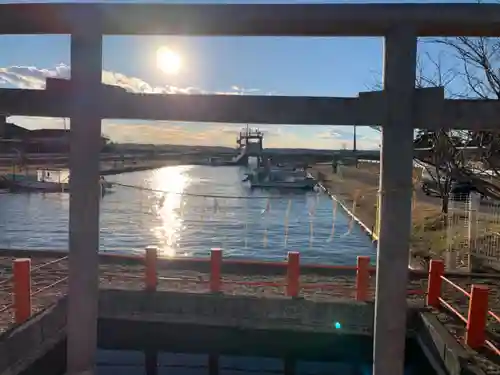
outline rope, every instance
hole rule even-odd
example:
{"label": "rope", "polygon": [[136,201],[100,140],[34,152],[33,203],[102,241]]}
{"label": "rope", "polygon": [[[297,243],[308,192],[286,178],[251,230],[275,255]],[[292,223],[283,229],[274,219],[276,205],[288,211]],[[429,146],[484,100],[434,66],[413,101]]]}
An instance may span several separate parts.
{"label": "rope", "polygon": [[[244,249],[247,250],[248,248],[248,220],[245,220],[244,223]],[[244,217],[247,218],[248,218],[248,201],[245,201],[244,206]]]}
{"label": "rope", "polygon": [[50,261],[32,268],[31,271],[32,272],[39,270],[42,268],[65,260],[68,259],[68,256],[64,256],[64,257],[56,259],[57,260]]}
{"label": "rope", "polygon": [[348,232],[344,235],[348,235],[351,234],[354,226],[354,217],[356,213],[357,202],[359,197],[360,197],[360,193],[359,189],[356,189],[354,194],[354,198],[352,204],[352,208],[351,210],[352,214],[350,217],[350,219],[348,227]]}
{"label": "rope", "polygon": [[[66,257],[59,258],[45,263],[32,268],[31,267],[31,272],[34,272],[39,270],[45,267],[68,259],[68,256],[64,256]],[[8,278],[0,281],[0,286],[6,285],[12,281],[13,281],[13,275],[10,275]]]}
{"label": "rope", "polygon": [[337,214],[338,205],[338,201],[336,200],[332,200],[333,207],[332,214],[332,225],[330,237],[328,238],[327,242],[332,242],[334,238],[335,232],[335,226]]}
{"label": "rope", "polygon": [[289,218],[292,205],[292,201],[293,200],[289,199],[285,215],[284,222],[285,237],[284,239],[285,243],[284,245],[286,249],[288,243],[289,225]]}
{"label": "rope", "polygon": [[31,294],[32,297],[42,292],[59,284],[68,280],[68,277],[64,277],[64,278],[57,280],[59,281],[54,282],[51,284],[43,287],[35,291]]}
{"label": "rope", "polygon": [[5,306],[2,308],[0,308],[0,313],[2,313],[12,308],[14,306],[11,302],[11,304],[9,304]]}
{"label": "rope", "polygon": [[286,196],[241,196],[221,195],[205,194],[201,194],[181,192],[175,192],[169,191],[138,186],[118,183],[113,183],[113,185],[128,188],[144,191],[166,194],[172,194],[176,195],[197,197],[221,199],[245,199],[249,200],[254,199],[276,199],[281,200],[286,199]]}
{"label": "rope", "polygon": [[13,279],[13,275],[10,275],[7,279],[0,281],[0,286],[10,283]]}

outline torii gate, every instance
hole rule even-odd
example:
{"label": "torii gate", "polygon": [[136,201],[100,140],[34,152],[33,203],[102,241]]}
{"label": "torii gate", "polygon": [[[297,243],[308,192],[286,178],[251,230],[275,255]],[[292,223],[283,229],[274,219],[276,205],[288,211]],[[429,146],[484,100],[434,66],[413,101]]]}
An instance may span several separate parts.
{"label": "torii gate", "polygon": [[[406,288],[411,218],[413,132],[416,127],[432,128],[437,127],[470,128],[477,124],[484,128],[498,128],[496,122],[500,109],[495,101],[449,101],[437,90],[415,90],[415,75],[417,36],[500,36],[500,6],[491,4],[344,4],[222,5],[108,4],[0,4],[0,34],[71,34],[72,91],[68,97],[48,92],[32,92],[21,90],[3,90],[0,94],[0,112],[23,115],[67,116],[71,118],[71,145],[70,158],[71,180],[69,248],[70,254],[68,336],[68,374],[92,374],[95,360],[98,286],[99,210],[99,155],[102,118],[135,118],[192,121],[286,124],[382,125],[381,172],[380,176],[381,208],[380,236],[378,244],[373,374],[378,375],[403,375],[406,331]],[[120,95],[105,97],[101,89],[102,63],[102,38],[104,34],[156,35],[161,34],[275,36],[379,36],[385,38],[383,94],[362,94],[357,98],[250,97],[240,96]]]}

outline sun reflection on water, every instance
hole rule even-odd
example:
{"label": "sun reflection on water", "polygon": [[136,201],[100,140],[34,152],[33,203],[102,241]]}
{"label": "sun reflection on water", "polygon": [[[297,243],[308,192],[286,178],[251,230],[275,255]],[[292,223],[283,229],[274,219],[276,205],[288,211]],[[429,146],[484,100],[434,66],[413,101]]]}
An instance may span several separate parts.
{"label": "sun reflection on water", "polygon": [[[185,202],[182,195],[191,182],[187,172],[190,168],[186,166],[176,166],[174,167],[168,167],[156,170],[153,174],[151,182],[151,188],[157,191],[152,195],[152,211],[155,213],[156,219],[151,230],[157,240],[160,253],[159,255],[165,257],[173,257],[177,255],[177,246],[183,227],[183,206]],[[161,193],[162,190],[169,193]]]}

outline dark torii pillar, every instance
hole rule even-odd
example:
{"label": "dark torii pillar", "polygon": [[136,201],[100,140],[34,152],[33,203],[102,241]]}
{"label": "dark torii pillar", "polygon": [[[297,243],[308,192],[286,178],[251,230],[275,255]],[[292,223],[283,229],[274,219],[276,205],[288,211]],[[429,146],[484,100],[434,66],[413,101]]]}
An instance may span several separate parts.
{"label": "dark torii pillar", "polygon": [[380,191],[381,215],[377,257],[376,292],[374,334],[373,375],[404,375],[407,305],[407,290],[409,247],[411,226],[412,171],[413,165],[413,125],[417,37],[412,31],[404,28],[399,28],[391,31],[385,38],[384,62],[385,120],[382,127],[382,138],[380,172]]}
{"label": "dark torii pillar", "polygon": [[70,174],[69,243],[69,276],[67,334],[67,375],[92,375],[94,371],[97,342],[98,293],[99,207],[101,195],[99,163],[101,144],[101,115],[100,106],[102,67],[102,36],[98,26],[91,24],[96,18],[86,12],[80,12],[74,20],[75,29],[71,37],[71,93]]}

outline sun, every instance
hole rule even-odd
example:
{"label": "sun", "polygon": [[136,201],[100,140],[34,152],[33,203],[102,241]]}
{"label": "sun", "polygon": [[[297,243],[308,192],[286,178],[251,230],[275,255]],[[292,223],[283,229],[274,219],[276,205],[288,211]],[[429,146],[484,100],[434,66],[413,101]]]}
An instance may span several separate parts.
{"label": "sun", "polygon": [[180,69],[182,64],[182,60],[180,56],[176,53],[170,49],[166,47],[160,47],[157,51],[156,55],[157,61],[157,67],[167,74],[177,74]]}

